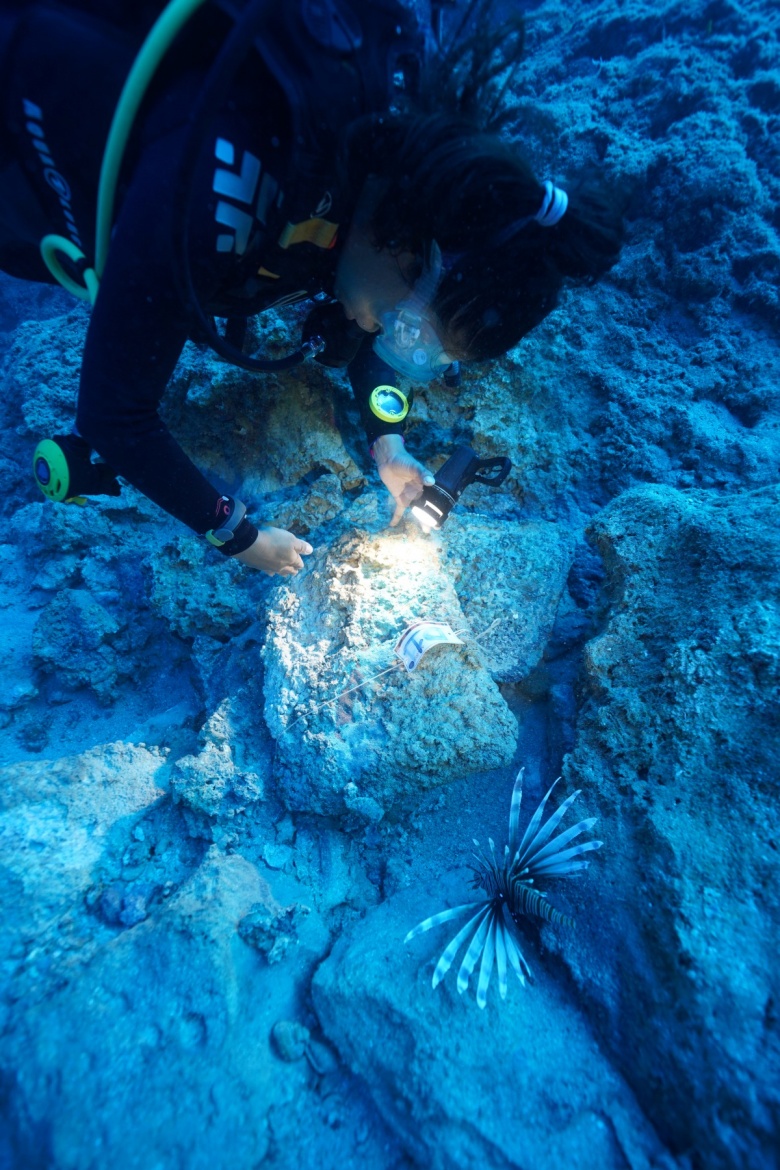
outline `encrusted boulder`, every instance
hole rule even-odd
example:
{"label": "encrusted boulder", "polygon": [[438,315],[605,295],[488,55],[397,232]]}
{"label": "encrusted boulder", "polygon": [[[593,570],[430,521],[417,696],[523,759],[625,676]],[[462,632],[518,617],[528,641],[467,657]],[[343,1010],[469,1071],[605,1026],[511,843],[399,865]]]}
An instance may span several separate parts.
{"label": "encrusted boulder", "polygon": [[[161,802],[165,794],[167,765],[165,756],[158,751],[117,742],[61,759],[19,763],[0,769],[0,902],[14,911],[5,915],[0,943],[0,958],[9,981],[16,977],[35,984],[36,977],[46,981],[52,964],[74,956],[88,946],[83,926],[73,915],[92,885],[105,856],[121,848],[132,827]],[[20,997],[16,992],[0,1011],[2,1021],[9,1005]]]}
{"label": "encrusted boulder", "polygon": [[[345,447],[335,420],[329,372],[315,366],[307,366],[305,376],[294,370],[258,378],[188,344],[163,402],[163,417],[198,466],[233,482],[240,477],[242,498],[247,502],[257,500],[265,493],[277,492],[326,472],[336,476],[346,491],[364,484],[364,476]],[[276,344],[289,353],[290,334],[272,317],[264,328],[264,350],[270,353],[274,348],[265,344],[269,335],[277,334]],[[277,523],[273,511],[265,513],[265,522]]]}
{"label": "encrusted boulder", "polygon": [[41,612],[33,633],[33,650],[35,663],[47,672],[56,674],[63,685],[70,688],[89,686],[103,702],[108,702],[114,694],[118,678],[127,673],[113,644],[123,627],[123,622],[107,610],[87,589],[67,589],[58,594]]}
{"label": "encrusted boulder", "polygon": [[560,948],[599,1025],[604,1043],[624,1069],[643,1106],[677,1148],[695,1148],[707,1167],[774,1166],[780,1146],[780,1035],[775,955],[780,934],[780,871],[778,805],[780,781],[780,487],[731,496],[648,486],[627,492],[601,514],[591,531],[604,557],[611,610],[606,627],[586,648],[576,748],[564,767],[568,787],[581,786],[609,849],[604,868],[610,879],[570,891],[580,904],[580,930],[550,937],[550,945]]}
{"label": "encrusted boulder", "polygon": [[247,807],[264,799],[263,781],[256,773],[239,768],[233,759],[236,736],[232,726],[233,706],[229,700],[225,700],[206,722],[199,736],[199,751],[197,755],[186,755],[175,762],[171,779],[171,789],[175,801],[208,818],[230,821]]}
{"label": "encrusted boulder", "polygon": [[10,391],[19,402],[23,421],[22,431],[26,436],[38,439],[69,432],[73,428],[76,412],[81,356],[89,318],[84,306],[77,306],[68,313],[43,322],[28,322],[19,326],[9,351],[7,373]]}
{"label": "encrusted boulder", "polygon": [[403,937],[420,916],[419,894],[407,892],[382,903],[340,939],[313,979],[313,1002],[324,1031],[349,1067],[366,1082],[377,1106],[401,1138],[415,1162],[435,1170],[512,1170],[523,1165],[538,1170],[626,1170],[671,1170],[674,1164],[640,1111],[630,1089],[608,1063],[572,1001],[539,969],[533,984],[522,988],[514,976],[503,1004],[493,987],[484,1013],[476,1007],[471,994],[460,997],[450,976],[435,991],[430,987],[433,964],[449,937],[445,932],[438,950],[429,936],[404,948]]}
{"label": "encrusted boulder", "polygon": [[462,514],[442,531],[442,541],[447,557],[445,564],[452,577],[467,623],[478,634],[496,621],[496,626],[481,642],[493,677],[500,681],[517,681],[527,676],[540,661],[551,633],[572,559],[572,540],[559,526],[545,522],[518,522],[473,514]]}
{"label": "encrusted boulder", "polygon": [[[359,531],[314,554],[307,570],[280,590],[269,618],[265,649],[265,718],[277,745],[275,773],[283,797],[290,808],[338,815],[349,807],[366,812],[366,819],[375,821],[396,801],[462,775],[509,763],[515,751],[517,724],[479,655],[449,578],[441,566],[438,546],[409,527],[406,531],[374,535]],[[413,621],[426,618],[444,620],[463,636],[464,646],[437,646],[428,651],[414,673],[407,673],[392,653],[400,633]],[[374,801],[363,809],[361,797]]]}
{"label": "encrusted boulder", "polygon": [[123,1170],[146,1170],[151,1166],[174,1165],[217,1170],[260,1165],[269,1149],[268,1114],[272,1108],[284,1109],[305,1089],[306,1067],[278,1061],[268,1040],[275,1021],[295,1013],[292,991],[237,935],[238,924],[253,907],[269,898],[270,890],[253,865],[240,856],[224,857],[214,846],[186,884],[153,914],[112,938],[77,976],[61,980],[49,995],[18,1010],[1,1054],[4,1084],[9,1088],[21,1165],[34,1165],[44,1151],[50,1164],[87,1170],[99,1148],[101,1160]]}
{"label": "encrusted boulder", "polygon": [[234,631],[250,624],[254,614],[245,588],[247,569],[234,559],[221,556],[205,542],[188,533],[174,537],[149,556],[147,563],[150,577],[150,601],[155,611],[166,620],[172,631],[184,638],[192,638],[198,635],[224,640]]}

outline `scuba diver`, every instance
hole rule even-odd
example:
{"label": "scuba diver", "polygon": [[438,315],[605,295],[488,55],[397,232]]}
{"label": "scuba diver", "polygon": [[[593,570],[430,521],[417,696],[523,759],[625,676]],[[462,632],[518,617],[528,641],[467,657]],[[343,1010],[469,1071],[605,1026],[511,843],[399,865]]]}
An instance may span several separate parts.
{"label": "scuba diver", "polygon": [[[41,442],[35,457],[36,479],[52,500],[119,492],[119,475],[225,555],[272,575],[295,575],[312,547],[293,534],[250,517],[243,503],[218,491],[187,457],[159,417],[158,406],[187,339],[205,340],[227,360],[257,372],[288,368],[307,357],[347,371],[378,472],[395,503],[393,525],[434,476],[404,448],[403,430],[410,397],[395,386],[399,374],[413,382],[457,378],[458,363],[499,358],[553,310],[565,277],[592,283],[615,263],[623,237],[617,196],[586,179],[566,189],[536,178],[518,150],[500,137],[500,100],[522,51],[522,22],[490,24],[491,0],[473,1],[445,50],[443,0],[422,19],[398,0],[68,0],[0,0],[0,270],[25,279],[60,283],[93,305],[84,350],[74,433]],[[243,353],[245,322],[265,309],[308,298],[313,305],[297,352],[276,362]],[[214,318],[228,320],[220,334]]]}

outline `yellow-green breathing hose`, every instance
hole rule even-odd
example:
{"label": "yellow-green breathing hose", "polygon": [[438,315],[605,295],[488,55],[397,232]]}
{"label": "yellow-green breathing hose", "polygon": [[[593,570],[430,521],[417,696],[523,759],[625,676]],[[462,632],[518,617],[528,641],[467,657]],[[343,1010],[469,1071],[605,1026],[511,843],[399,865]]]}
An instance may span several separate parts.
{"label": "yellow-green breathing hose", "polygon": [[62,252],[74,261],[86,260],[84,254],[68,238],[50,234],[41,241],[41,254],[50,272],[67,291],[94,304],[105,267],[109,246],[117,182],[126,147],[138,111],[157,68],[177,34],[195,12],[207,0],[171,0],[152,28],[132,66],[116,107],[103,156],[99,181],[94,268],[88,268],[83,272],[84,286],[80,286],[65,273],[56,258],[55,252]]}

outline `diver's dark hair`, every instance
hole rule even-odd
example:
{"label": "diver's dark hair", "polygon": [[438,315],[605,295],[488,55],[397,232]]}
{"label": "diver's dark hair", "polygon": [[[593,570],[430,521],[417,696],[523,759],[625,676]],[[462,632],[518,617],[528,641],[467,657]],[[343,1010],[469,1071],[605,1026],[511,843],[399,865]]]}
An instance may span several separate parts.
{"label": "diver's dark hair", "polygon": [[431,306],[445,328],[447,350],[455,359],[482,360],[504,354],[554,309],[565,277],[592,283],[615,263],[622,243],[622,193],[607,190],[592,176],[564,185],[570,200],[564,217],[553,227],[543,227],[532,219],[507,239],[501,237],[509,226],[540,211],[546,190],[518,149],[496,135],[502,116],[494,77],[517,64],[523,36],[508,37],[505,25],[491,30],[484,14],[490,10],[489,0],[481,6],[477,26],[463,53],[440,57],[425,79],[415,109],[367,118],[353,124],[347,135],[345,161],[351,187],[357,187],[369,174],[380,180],[370,227],[375,247],[424,254],[434,239],[444,255],[445,273]]}

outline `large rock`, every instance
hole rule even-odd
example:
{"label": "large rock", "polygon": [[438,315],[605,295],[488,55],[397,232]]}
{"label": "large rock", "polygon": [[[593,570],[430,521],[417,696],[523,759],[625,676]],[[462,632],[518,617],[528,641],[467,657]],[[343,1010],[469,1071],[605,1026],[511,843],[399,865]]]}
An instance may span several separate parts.
{"label": "large rock", "polygon": [[128,672],[115,645],[124,624],[109,612],[89,591],[82,589],[64,589],[41,611],[33,635],[33,649],[36,663],[42,670],[55,674],[66,688],[90,687],[103,702],[108,702],[115,694],[118,679]]}
{"label": "large rock", "polygon": [[294,988],[237,935],[238,923],[267,904],[270,914],[279,911],[269,887],[252,864],[239,857],[224,857],[214,848],[187,884],[154,915],[106,944],[86,969],[41,1001],[20,1011],[1,1048],[6,1088],[13,1106],[20,1166],[44,1164],[75,1170],[89,1170],[98,1162],[123,1170],[148,1170],[153,1166],[185,1166],[190,1170],[249,1170],[263,1162],[269,1143],[267,1115],[272,1106],[283,1110],[306,1086],[306,1064],[285,1064],[271,1052],[269,1036],[276,1018],[289,1018],[295,1011]]}
{"label": "large rock", "polygon": [[780,862],[777,851],[780,756],[780,488],[728,497],[648,486],[628,493],[607,509],[592,529],[607,565],[611,614],[604,631],[587,646],[577,747],[565,766],[569,786],[582,786],[608,845],[609,880],[592,884],[583,911],[591,928],[556,937],[582,993],[592,1003],[604,1039],[623,1067],[649,1116],[679,1149],[695,1149],[699,1164],[709,1167],[776,1167],[780,1140],[780,1037],[776,956],[780,927]]}
{"label": "large rock", "polygon": [[136,823],[163,799],[167,768],[165,757],[158,751],[119,743],[102,746],[75,757],[10,765],[0,771],[0,902],[14,911],[2,917],[2,958],[9,980],[46,980],[53,956],[77,955],[86,941],[83,923],[72,914],[80,908],[107,853],[122,851]]}
{"label": "large rock", "polygon": [[366,1082],[379,1109],[400,1136],[415,1161],[433,1170],[510,1170],[514,1168],[590,1170],[647,1170],[674,1165],[639,1110],[630,1090],[605,1060],[594,1038],[566,994],[538,969],[535,983],[522,989],[513,974],[506,1001],[501,1003],[493,986],[484,1013],[475,1006],[472,994],[458,996],[451,973],[435,992],[431,987],[432,958],[438,957],[457,926],[403,948],[404,933],[420,918],[419,895],[405,894],[391,899],[366,916],[349,937],[344,936],[318,970],[313,983],[314,1004],[324,1030],[351,1068]]}
{"label": "large rock", "polygon": [[21,411],[23,423],[18,432],[36,440],[71,431],[75,422],[81,359],[88,321],[88,314],[83,306],[76,306],[67,315],[53,318],[46,322],[31,321],[19,326],[10,347],[7,370],[8,388]]}
{"label": "large rock", "polygon": [[448,557],[447,563],[467,622],[477,635],[496,621],[496,626],[481,643],[494,678],[501,681],[517,681],[527,676],[540,662],[551,633],[572,559],[572,540],[559,526],[542,522],[521,523],[479,515],[459,514],[442,532],[442,541]]}
{"label": "large rock", "polygon": [[[463,615],[449,578],[440,565],[438,546],[410,528],[404,532],[372,536],[362,531],[342,538],[330,549],[315,553],[311,567],[280,590],[269,620],[265,651],[265,718],[277,744],[275,772],[284,798],[290,808],[331,814],[362,809],[372,821],[398,799],[462,775],[508,763],[514,754],[517,725],[468,636]],[[373,683],[369,679],[393,666],[395,640],[411,621],[426,617],[442,619],[464,633],[465,645],[431,649],[413,674],[397,668]]]}
{"label": "large rock", "polygon": [[247,594],[247,568],[233,558],[225,558],[204,541],[192,534],[175,534],[148,557],[146,564],[150,579],[150,600],[153,607],[166,621],[173,632],[186,639],[201,635],[225,641],[236,630],[249,625],[254,617],[250,598]]}
{"label": "large rock", "polygon": [[[163,402],[163,417],[199,467],[238,487],[233,488],[248,503],[258,504],[266,523],[276,523],[273,507],[285,501],[277,499],[271,507],[261,497],[266,493],[275,493],[326,472],[336,475],[344,489],[354,489],[364,483],[364,476],[346,450],[334,417],[332,385],[329,372],[315,366],[305,366],[305,373],[295,370],[279,374],[252,375],[188,344]],[[295,343],[277,317],[263,323],[264,338],[274,337],[277,350],[288,353]],[[261,342],[266,352],[272,353],[274,347]]]}
{"label": "large rock", "polygon": [[237,767],[234,758],[235,740],[233,703],[226,699],[206,722],[199,736],[199,751],[197,755],[186,755],[175,762],[171,782],[171,788],[175,800],[207,818],[223,818],[229,821],[244,811],[246,807],[264,799],[263,779],[256,774]]}

